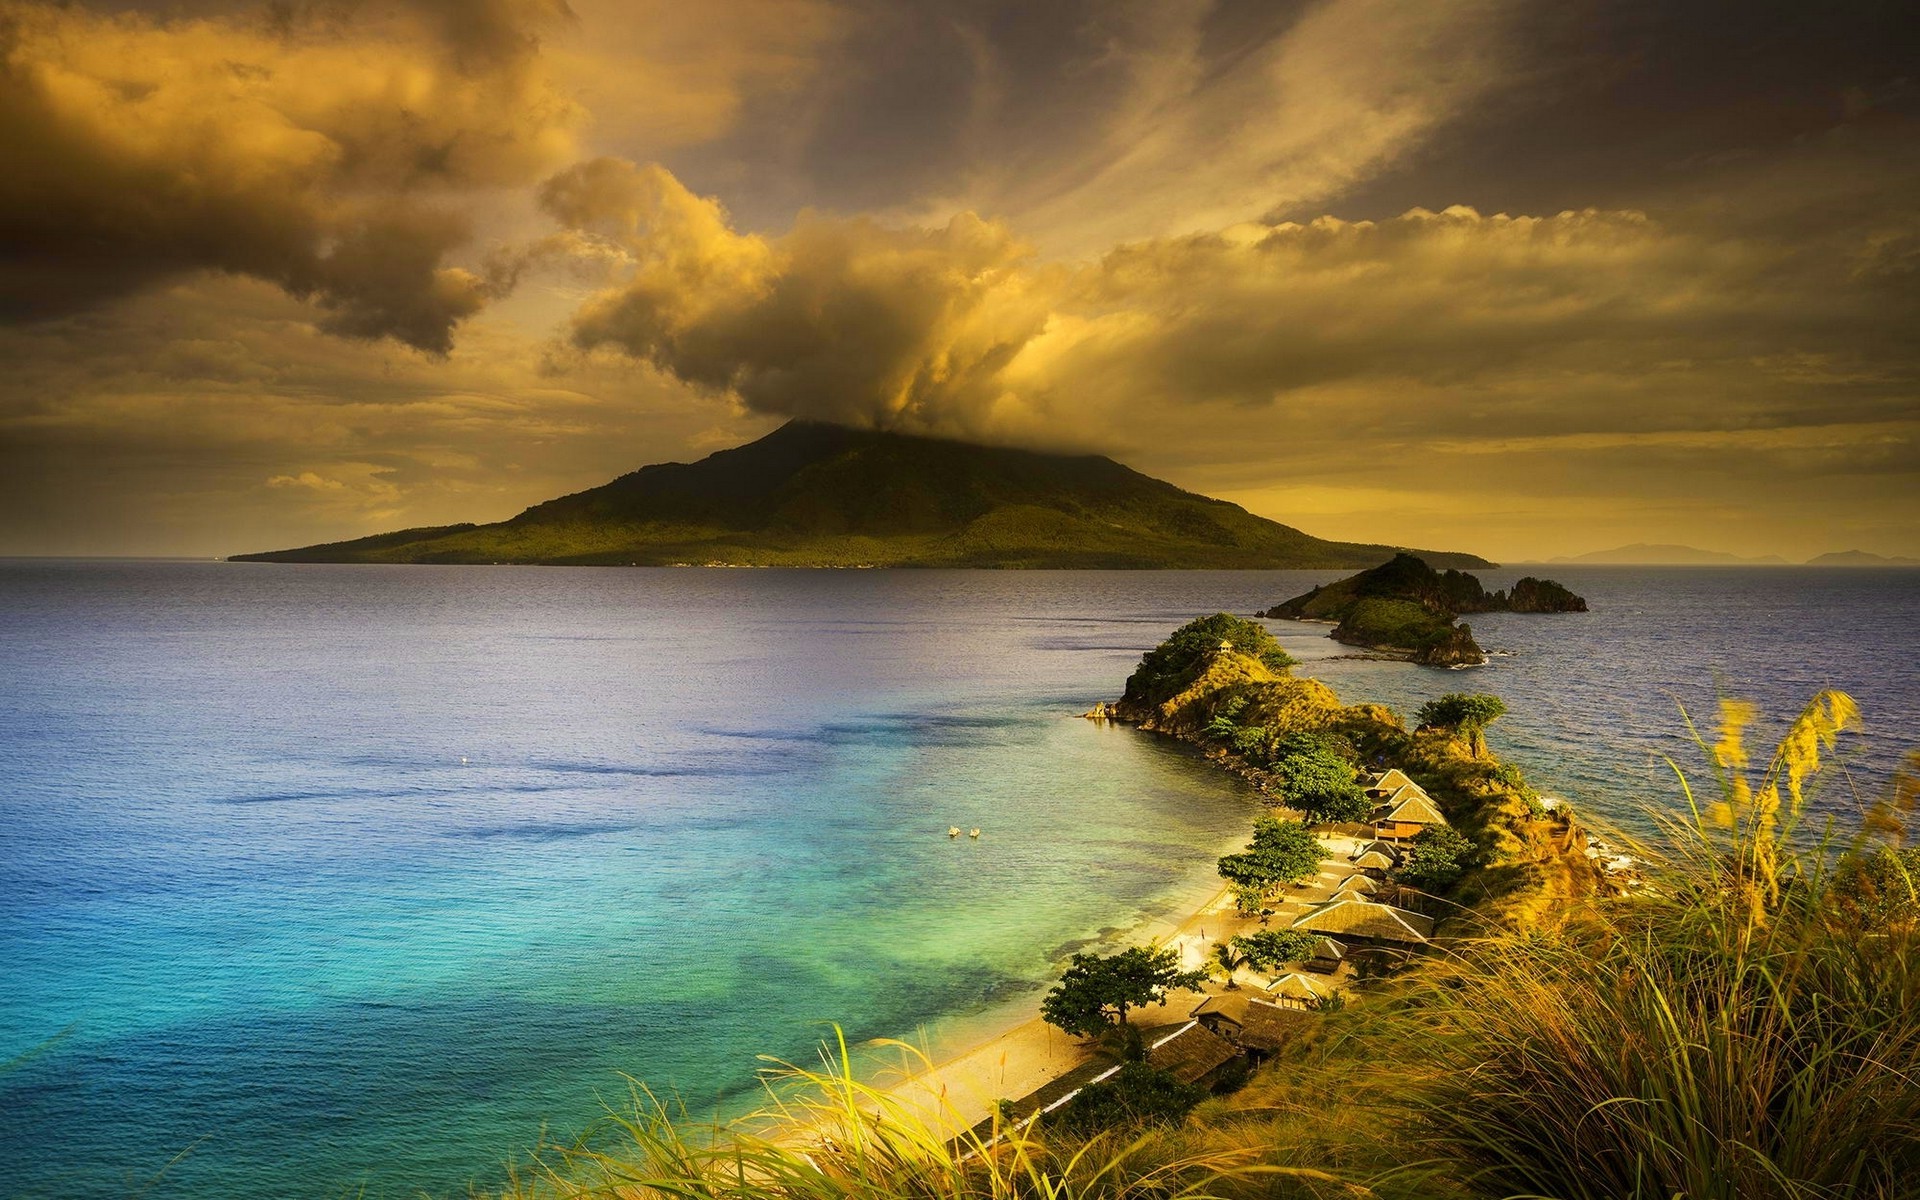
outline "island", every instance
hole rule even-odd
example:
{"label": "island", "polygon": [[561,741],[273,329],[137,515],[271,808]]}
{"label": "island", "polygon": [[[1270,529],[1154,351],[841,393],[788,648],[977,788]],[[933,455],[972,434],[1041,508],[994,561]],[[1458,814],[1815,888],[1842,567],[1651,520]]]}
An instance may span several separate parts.
{"label": "island", "polygon": [[[1104,456],[1046,453],[796,420],[753,442],[697,461],[651,465],[590,490],[535,505],[507,521],[411,529],[295,549],[232,556],[234,561],[541,565],[1227,569],[1360,568],[1387,562],[1399,550],[1393,546],[1330,541],[1140,473]],[[1493,565],[1473,554],[1420,551],[1430,561],[1455,568]]]}
{"label": "island", "polygon": [[1516,581],[1511,590],[1488,591],[1475,576],[1456,569],[1437,570],[1419,556],[1403,552],[1381,565],[1292,598],[1259,614],[1267,618],[1325,620],[1338,622],[1330,636],[1341,642],[1431,666],[1483,665],[1487,658],[1466,623],[1455,623],[1462,614],[1491,612],[1564,613],[1588,611],[1586,601],[1559,583],[1529,576]]}

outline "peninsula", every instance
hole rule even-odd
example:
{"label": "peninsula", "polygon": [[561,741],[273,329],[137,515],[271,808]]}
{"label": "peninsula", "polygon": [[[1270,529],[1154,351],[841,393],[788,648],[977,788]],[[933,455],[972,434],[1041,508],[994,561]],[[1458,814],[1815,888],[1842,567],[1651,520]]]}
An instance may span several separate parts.
{"label": "peninsula", "polygon": [[1488,591],[1475,576],[1454,569],[1438,570],[1416,555],[1401,553],[1386,563],[1341,580],[1312,589],[1259,614],[1271,618],[1332,620],[1338,623],[1330,636],[1336,640],[1436,666],[1481,665],[1487,660],[1467,624],[1455,622],[1461,614],[1489,612],[1558,613],[1587,611],[1586,601],[1555,581],[1524,577],[1509,590]]}
{"label": "peninsula", "polygon": [[[908,567],[1221,569],[1358,568],[1392,559],[1397,547],[1323,540],[1222,501],[1182,490],[1102,456],[1050,454],[796,420],[752,443],[690,463],[647,466],[600,487],[539,504],[504,522],[413,529],[303,548],[233,556],[236,561],[367,563],[502,563],[563,565],[904,566]],[[1456,567],[1493,565],[1472,554],[1420,551],[1429,561]]]}

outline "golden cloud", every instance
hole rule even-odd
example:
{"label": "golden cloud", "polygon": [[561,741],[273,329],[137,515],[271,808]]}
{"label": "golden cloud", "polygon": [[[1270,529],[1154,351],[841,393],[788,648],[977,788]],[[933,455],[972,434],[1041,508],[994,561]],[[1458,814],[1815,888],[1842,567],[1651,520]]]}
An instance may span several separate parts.
{"label": "golden cloud", "polygon": [[497,295],[506,281],[446,264],[447,254],[470,238],[457,202],[470,189],[528,183],[570,156],[579,110],[548,83],[537,56],[537,33],[565,13],[558,0],[429,0],[351,23],[322,9],[272,25],[209,19],[162,21],[133,14],[103,15],[72,7],[8,0],[0,6],[0,138],[10,149],[0,181],[1,317],[17,320],[58,315],[197,269],[230,272],[268,280],[326,310],[325,327],[356,338],[388,336],[433,353],[449,349],[453,327]]}
{"label": "golden cloud", "polygon": [[581,347],[614,346],[698,386],[732,393],[754,411],[885,427],[935,428],[977,423],[999,400],[998,379],[1012,357],[1044,327],[1048,314],[1038,286],[1049,274],[1030,269],[1030,251],[1000,226],[963,213],[937,229],[891,229],[870,221],[803,217],[788,234],[773,240],[732,231],[718,202],[695,196],[663,168],[602,159],[571,168],[542,187],[542,206],[565,225],[618,244],[635,264],[623,282],[591,299],[574,317],[573,338]]}
{"label": "golden cloud", "polygon": [[[1474,387],[1522,430],[1554,432],[1569,419],[1684,424],[1715,406],[1673,401],[1661,377],[1693,376],[1709,361],[1725,379],[1772,378],[1771,396],[1814,369],[1841,380],[1867,357],[1843,323],[1870,339],[1892,318],[1885,297],[1846,287],[1848,265],[1793,261],[1768,244],[1669,228],[1639,212],[1586,210],[1541,217],[1416,209],[1391,220],[1237,225],[1217,233],[1126,243],[1091,264],[1043,264],[1005,226],[965,213],[934,229],[807,215],[779,237],[734,231],[718,202],[694,195],[663,168],[603,159],[569,169],[542,187],[543,206],[568,229],[566,246],[623,265],[624,277],[576,312],[571,336],[582,347],[613,346],[701,387],[730,392],[754,411],[908,429],[1027,439],[1088,416],[1212,404],[1284,406],[1289,396],[1356,380],[1459,392]],[[1548,392],[1637,391],[1640,398],[1594,411],[1510,395],[1506,384],[1559,376]],[[1380,403],[1364,406],[1376,428],[1431,429],[1431,414]],[[1782,299],[1782,272],[1816,272],[1796,280],[1791,304]]]}

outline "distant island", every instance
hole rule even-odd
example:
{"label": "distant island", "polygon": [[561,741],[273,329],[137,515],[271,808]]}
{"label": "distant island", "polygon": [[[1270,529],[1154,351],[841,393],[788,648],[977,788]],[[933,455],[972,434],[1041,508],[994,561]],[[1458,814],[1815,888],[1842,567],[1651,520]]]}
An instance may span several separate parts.
{"label": "distant island", "polygon": [[1846,551],[1825,553],[1808,560],[1806,565],[1815,566],[1920,566],[1920,558],[1880,555],[1855,549]]}
{"label": "distant island", "polygon": [[1530,577],[1519,579],[1510,591],[1488,591],[1475,576],[1456,570],[1439,571],[1417,556],[1403,552],[1387,563],[1339,581],[1317,587],[1259,614],[1271,618],[1332,620],[1338,623],[1330,636],[1337,641],[1403,657],[1424,665],[1455,666],[1484,664],[1487,656],[1473,638],[1470,626],[1455,620],[1462,614],[1488,612],[1557,613],[1588,611],[1586,601],[1557,582]]}
{"label": "distant island", "polygon": [[[412,529],[303,548],[232,556],[234,561],[362,563],[502,563],[559,565],[1247,569],[1367,567],[1390,560],[1399,547],[1329,541],[1142,474],[1103,456],[1050,454],[796,420],[752,443],[690,463],[647,466],[600,487],[539,504],[504,522]],[[1475,554],[1419,552],[1432,562],[1455,567],[1493,566]]]}
{"label": "distant island", "polygon": [[[1559,556],[1547,561],[1575,565],[1648,565],[1707,566],[1718,565],[1779,566],[1794,565],[1779,555],[1748,557],[1682,545],[1635,543],[1629,545],[1573,556]],[[1802,566],[1920,566],[1920,559],[1905,557],[1889,557],[1856,549],[1822,554],[1807,560]]]}
{"label": "distant island", "polygon": [[1787,565],[1787,560],[1777,555],[1750,558],[1719,551],[1706,550],[1686,545],[1635,543],[1629,545],[1572,556],[1561,556],[1548,560],[1555,563],[1605,565]]}

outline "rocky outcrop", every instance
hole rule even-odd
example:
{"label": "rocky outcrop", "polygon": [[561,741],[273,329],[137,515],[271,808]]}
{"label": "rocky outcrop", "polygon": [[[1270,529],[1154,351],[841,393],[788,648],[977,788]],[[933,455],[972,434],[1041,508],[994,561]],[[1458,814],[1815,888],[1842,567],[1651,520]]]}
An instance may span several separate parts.
{"label": "rocky outcrop", "polygon": [[1524,577],[1515,583],[1511,591],[1506,594],[1506,610],[1520,613],[1564,613],[1589,611],[1587,601],[1556,581]]}
{"label": "rocky outcrop", "polygon": [[1456,570],[1437,571],[1416,556],[1402,553],[1386,564],[1319,587],[1274,606],[1260,615],[1271,618],[1332,620],[1338,623],[1331,635],[1335,640],[1427,665],[1460,666],[1483,664],[1487,659],[1468,626],[1455,623],[1461,614],[1490,612],[1558,613],[1588,611],[1585,600],[1556,582],[1525,576],[1510,591],[1487,591],[1475,576]]}
{"label": "rocky outcrop", "polygon": [[1411,600],[1365,597],[1349,603],[1331,636],[1336,641],[1377,651],[1426,665],[1450,666],[1483,664],[1486,660],[1482,649],[1474,642],[1470,629]]}

